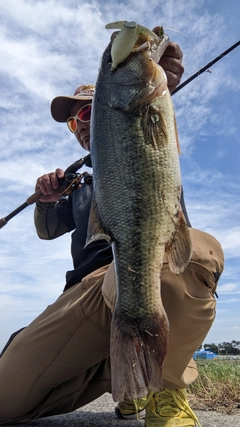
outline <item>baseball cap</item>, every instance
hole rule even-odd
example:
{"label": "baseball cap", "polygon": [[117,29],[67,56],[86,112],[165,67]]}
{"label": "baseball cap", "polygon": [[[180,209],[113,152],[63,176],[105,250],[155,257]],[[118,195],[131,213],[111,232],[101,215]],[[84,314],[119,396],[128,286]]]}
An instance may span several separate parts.
{"label": "baseball cap", "polygon": [[85,104],[92,100],[94,95],[95,85],[90,84],[88,85],[82,85],[77,88],[73,96],[59,96],[53,99],[51,106],[51,112],[52,116],[56,121],[61,122],[66,122],[70,115],[70,110],[71,104],[75,101],[79,101],[79,109]]}

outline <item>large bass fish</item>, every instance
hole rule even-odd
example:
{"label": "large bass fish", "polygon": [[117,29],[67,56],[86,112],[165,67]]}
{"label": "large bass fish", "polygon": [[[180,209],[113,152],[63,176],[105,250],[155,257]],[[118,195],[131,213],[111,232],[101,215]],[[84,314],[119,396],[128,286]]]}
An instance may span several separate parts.
{"label": "large bass fish", "polygon": [[113,34],[112,39],[103,54],[94,96],[91,125],[91,155],[93,167],[94,192],[89,224],[88,241],[105,238],[112,243],[117,281],[117,299],[112,321],[111,340],[112,395],[115,401],[121,401],[126,394],[130,400],[144,396],[150,391],[162,391],[162,364],[167,350],[168,332],[169,328],[168,321],[161,299],[160,278],[164,254],[166,253],[170,269],[177,274],[183,272],[191,256],[191,244],[188,229],[180,206],[181,179],[178,150],[177,130],[172,102],[167,86],[167,79],[163,70],[157,63],[169,39],[162,34],[158,37],[149,30],[132,22],[110,23],[107,28],[123,28],[120,32]]}

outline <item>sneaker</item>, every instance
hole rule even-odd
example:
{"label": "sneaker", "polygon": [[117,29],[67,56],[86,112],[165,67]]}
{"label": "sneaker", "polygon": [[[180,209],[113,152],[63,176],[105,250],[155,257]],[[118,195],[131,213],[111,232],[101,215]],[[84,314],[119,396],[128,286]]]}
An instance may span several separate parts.
{"label": "sneaker", "polygon": [[190,407],[187,398],[187,394],[185,389],[177,389],[175,390],[165,389],[159,393],[153,393],[150,398],[147,402],[146,408],[145,427],[192,427],[201,426],[196,416]]}
{"label": "sneaker", "polygon": [[129,400],[126,396],[123,401],[118,403],[118,404],[115,409],[115,414],[116,414],[118,418],[132,420],[137,420],[144,419],[145,417],[145,407],[147,398],[145,397],[134,400]]}

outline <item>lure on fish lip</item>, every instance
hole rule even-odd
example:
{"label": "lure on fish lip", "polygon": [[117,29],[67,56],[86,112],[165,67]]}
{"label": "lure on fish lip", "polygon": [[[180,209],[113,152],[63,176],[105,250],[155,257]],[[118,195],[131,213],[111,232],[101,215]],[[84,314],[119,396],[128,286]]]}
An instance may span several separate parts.
{"label": "lure on fish lip", "polygon": [[175,117],[164,71],[151,58],[151,46],[157,42],[148,35],[140,33],[129,54],[119,62],[119,41],[115,45],[115,67],[113,71],[111,54],[114,38],[103,54],[95,91],[92,109],[91,130],[91,155],[93,166],[94,190],[88,233],[88,241],[105,238],[112,243],[117,281],[117,299],[112,321],[111,342],[112,395],[115,401],[123,400],[126,394],[130,400],[145,396],[150,391],[162,391],[162,364],[166,354],[169,328],[168,321],[161,299],[160,284],[160,275],[165,252],[172,272],[179,274],[185,269],[191,256],[191,244],[187,226],[180,206],[181,178],[178,154],[178,143]]}
{"label": "lure on fish lip", "polygon": [[[111,52],[112,61],[112,65],[111,69],[113,70],[117,67],[119,63],[123,62],[129,55],[132,51],[145,48],[144,44],[136,47],[136,44],[138,40],[140,35],[148,36],[146,37],[154,43],[151,43],[152,59],[157,63],[158,63],[169,41],[169,37],[164,34],[163,26],[159,28],[158,35],[152,31],[145,27],[133,21],[115,21],[117,22],[110,23],[105,26],[106,29],[118,29],[122,30],[115,35],[112,45]],[[149,43],[147,39],[145,42]]]}

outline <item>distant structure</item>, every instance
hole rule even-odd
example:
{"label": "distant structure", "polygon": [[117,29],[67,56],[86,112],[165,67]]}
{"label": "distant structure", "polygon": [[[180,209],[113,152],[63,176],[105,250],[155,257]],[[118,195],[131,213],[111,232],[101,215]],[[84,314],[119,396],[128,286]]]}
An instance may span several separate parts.
{"label": "distant structure", "polygon": [[194,360],[201,359],[213,359],[218,357],[218,355],[217,354],[212,352],[212,351],[204,349],[205,350],[199,350],[195,352],[193,358]]}

